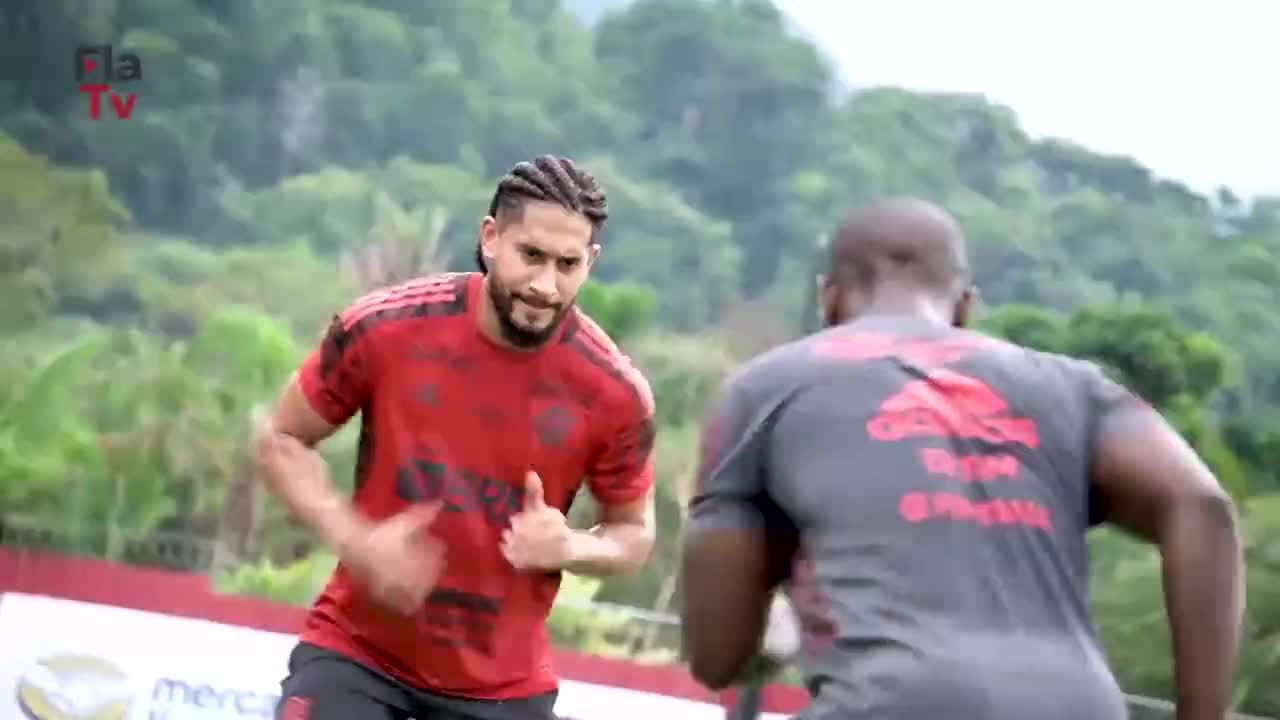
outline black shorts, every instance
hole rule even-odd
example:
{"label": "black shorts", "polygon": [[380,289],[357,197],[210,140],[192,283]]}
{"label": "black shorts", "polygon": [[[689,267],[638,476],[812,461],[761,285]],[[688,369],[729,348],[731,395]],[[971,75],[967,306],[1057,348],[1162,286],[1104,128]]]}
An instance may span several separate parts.
{"label": "black shorts", "polygon": [[469,699],[439,695],[413,688],[337,653],[301,642],[290,655],[287,676],[281,683],[281,699],[276,711],[276,720],[555,720],[553,709],[558,693],[553,692],[528,698],[502,701]]}

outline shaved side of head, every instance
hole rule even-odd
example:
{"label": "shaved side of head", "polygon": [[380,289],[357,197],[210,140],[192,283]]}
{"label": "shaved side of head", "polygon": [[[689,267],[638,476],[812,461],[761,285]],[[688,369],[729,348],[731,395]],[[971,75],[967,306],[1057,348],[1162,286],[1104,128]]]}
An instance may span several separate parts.
{"label": "shaved side of head", "polygon": [[836,324],[870,311],[881,312],[920,307],[922,303],[952,316],[954,325],[964,324],[970,302],[969,269],[963,233],[958,223],[947,211],[934,204],[914,198],[891,198],[850,212],[842,223],[829,247],[829,267],[825,282],[824,311],[827,324]]}

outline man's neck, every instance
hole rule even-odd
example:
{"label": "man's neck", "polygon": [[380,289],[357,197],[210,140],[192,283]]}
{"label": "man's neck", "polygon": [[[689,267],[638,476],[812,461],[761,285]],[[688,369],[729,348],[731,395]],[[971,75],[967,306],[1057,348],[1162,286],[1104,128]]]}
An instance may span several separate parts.
{"label": "man's neck", "polygon": [[898,317],[909,317],[922,320],[940,326],[950,326],[954,323],[950,311],[942,307],[938,301],[923,294],[902,292],[895,293],[886,292],[877,295],[854,319],[879,316]]}

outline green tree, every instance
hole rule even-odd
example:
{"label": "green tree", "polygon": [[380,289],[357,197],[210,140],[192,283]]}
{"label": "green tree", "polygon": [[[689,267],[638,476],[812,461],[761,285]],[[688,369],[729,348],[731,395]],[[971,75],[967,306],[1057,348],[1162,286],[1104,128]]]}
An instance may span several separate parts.
{"label": "green tree", "polygon": [[98,170],[69,170],[51,165],[47,159],[28,152],[12,138],[0,132],[0,293],[5,299],[0,305],[0,331],[29,327],[47,318],[60,302],[68,302],[90,294],[96,279],[95,273],[119,248],[115,225],[129,218],[128,212],[108,192],[105,176]]}

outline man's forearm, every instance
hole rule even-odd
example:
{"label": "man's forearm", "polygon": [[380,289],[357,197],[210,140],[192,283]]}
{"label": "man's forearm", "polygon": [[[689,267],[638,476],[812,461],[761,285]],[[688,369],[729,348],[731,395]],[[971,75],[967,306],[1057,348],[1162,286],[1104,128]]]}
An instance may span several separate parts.
{"label": "man's forearm", "polygon": [[599,525],[589,530],[574,530],[572,538],[573,548],[571,552],[572,559],[562,569],[573,574],[592,576],[607,576],[633,573],[642,568],[649,558],[654,542],[653,531],[644,525],[637,523],[610,523]]}
{"label": "man's forearm", "polygon": [[1228,499],[1210,497],[1191,502],[1172,510],[1161,545],[1166,602],[1173,640],[1178,719],[1183,720],[1221,720],[1231,701],[1232,684],[1244,604],[1244,572],[1241,543],[1233,507]]}
{"label": "man's forearm", "polygon": [[268,428],[260,431],[256,439],[255,464],[260,479],[274,495],[283,501],[294,517],[314,533],[333,551],[340,552],[350,538],[363,527],[364,521],[330,479],[325,462],[315,450],[307,447],[296,439]]}

